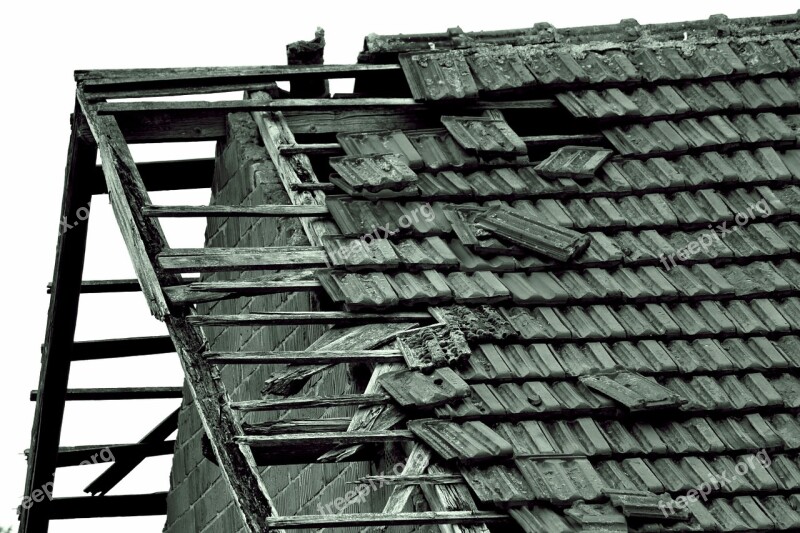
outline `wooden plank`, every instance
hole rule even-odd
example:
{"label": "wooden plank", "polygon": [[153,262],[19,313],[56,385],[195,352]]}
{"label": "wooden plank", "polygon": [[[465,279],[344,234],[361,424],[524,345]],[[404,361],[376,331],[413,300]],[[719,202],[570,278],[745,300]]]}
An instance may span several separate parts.
{"label": "wooden plank", "polygon": [[511,522],[510,516],[505,514],[481,511],[459,511],[437,512],[414,512],[390,514],[382,513],[347,514],[313,515],[301,515],[266,519],[268,527],[278,529],[296,529],[333,527],[337,528],[375,526],[404,526],[450,524],[475,524]]}
{"label": "wooden plank", "polygon": [[[284,98],[273,100],[187,101],[147,101],[125,102],[100,102],[95,105],[98,115],[113,114],[119,118],[122,114],[180,111],[223,111],[227,113],[237,112],[310,110],[350,110],[358,108],[403,108],[416,111],[425,111],[431,108],[430,103],[420,103],[411,98]],[[558,109],[561,105],[551,99],[533,100],[491,101],[466,101],[462,106],[469,111],[495,110],[504,111]]]}
{"label": "wooden plank", "polygon": [[90,518],[148,516],[167,515],[167,492],[156,492],[158,493],[106,496],[96,497],[86,496],[53,498],[49,511],[51,520]]}
{"label": "wooden plank", "polygon": [[163,290],[172,304],[186,304],[217,301],[245,296],[253,296],[289,292],[309,292],[321,290],[321,283],[315,279],[313,270],[293,270],[276,272],[245,281],[239,281],[199,282],[181,286],[167,287]]}
{"label": "wooden plank", "polygon": [[[381,430],[389,429],[406,417],[393,402],[389,404],[360,407],[355,412],[348,431]],[[384,390],[379,383],[378,378],[383,374],[408,368],[404,361],[379,363],[374,369],[364,392],[366,395],[379,393]],[[345,460],[350,456],[359,452],[358,446],[352,446],[342,449],[332,450],[323,456],[324,460],[339,461]]]}
{"label": "wooden plank", "polygon": [[338,188],[332,183],[321,183],[297,183],[291,185],[290,189],[297,192],[308,191],[335,192]]}
{"label": "wooden plank", "polygon": [[179,87],[218,85],[225,83],[271,83],[279,81],[287,81],[311,79],[335,79],[348,78],[368,74],[381,75],[388,72],[400,72],[400,66],[396,64],[375,65],[361,64],[324,64],[322,65],[283,65],[261,66],[162,68],[154,69],[116,69],[76,70],[74,74],[75,81],[80,82],[83,89],[87,92],[152,89],[163,87]]}
{"label": "wooden plank", "polygon": [[[85,388],[67,389],[65,399],[69,401],[87,401],[120,400],[163,399],[182,398],[182,387],[121,387],[119,388]],[[36,401],[39,396],[39,391],[31,390],[30,397],[30,401]]]}
{"label": "wooden plank", "polygon": [[78,361],[138,356],[175,352],[171,337],[166,336],[132,337],[128,338],[79,341],[74,343],[71,356],[72,361]]}
{"label": "wooden plank", "polygon": [[343,148],[337,143],[312,143],[310,144],[284,144],[279,146],[279,151],[282,156],[289,156],[298,154],[313,155],[324,155],[328,156],[335,155],[339,155],[343,154]]}
{"label": "wooden plank", "polygon": [[155,317],[163,319],[169,310],[160,286],[152,260],[165,246],[162,242],[155,238],[156,234],[163,233],[157,224],[145,224],[140,209],[150,203],[133,159],[113,117],[97,116],[95,110],[86,103],[85,98],[79,90],[78,98],[99,149],[103,171],[113,211],[150,310]]}
{"label": "wooden plank", "polygon": [[[307,348],[307,351],[326,350],[338,351],[353,350],[366,350],[380,347],[393,340],[398,333],[417,326],[415,322],[396,324],[371,324],[359,327],[341,328],[333,328],[324,334]],[[311,377],[318,373],[331,368],[333,364],[321,364],[319,365],[290,365],[285,370],[276,371],[267,379],[263,390],[265,394],[288,395],[297,393]]]}
{"label": "wooden plank", "polygon": [[190,83],[183,85],[179,85],[150,88],[112,90],[114,89],[102,89],[98,91],[87,92],[88,99],[93,102],[106,100],[128,98],[141,98],[171,96],[202,95],[246,91],[268,90],[273,87],[271,83],[255,82],[243,83],[228,83],[205,85],[194,85]]}
{"label": "wooden plank", "polygon": [[[210,188],[213,176],[215,163],[214,158],[199,158],[193,159],[166,161],[142,162],[136,165],[146,190],[151,191],[197,189],[202,188]],[[107,194],[107,188],[101,166],[95,166],[91,181],[91,194]]]}
{"label": "wooden plank", "polygon": [[[176,315],[168,313],[163,317],[181,362],[193,403],[198,412],[205,433],[210,436],[209,442],[223,478],[230,488],[234,506],[239,513],[247,533],[256,533],[264,530],[263,517],[275,516],[275,509],[257,467],[251,451],[235,444],[232,438],[243,433],[228,405],[230,401],[217,368],[203,360],[201,356],[207,345],[207,341],[200,330],[187,323],[185,316],[193,311],[185,306],[175,308]],[[118,125],[112,117],[104,117],[104,135],[111,137],[114,146],[119,153],[121,161],[130,172],[124,174],[129,195],[123,198],[127,204],[123,207],[112,205],[118,218],[126,210],[140,211],[143,206],[150,204],[149,198]],[[155,272],[155,255],[167,247],[163,232],[158,222],[145,216],[141,215],[132,221],[135,227],[131,238],[139,243],[125,242],[132,256],[139,256],[144,249],[151,269]],[[156,283],[167,286],[180,284],[183,280],[167,272],[157,271]],[[79,89],[79,100],[84,108],[89,108]],[[98,128],[94,126],[95,139],[99,141],[102,137],[97,134]],[[147,284],[141,276],[137,276],[144,288]],[[90,120],[97,118],[89,114]]]}
{"label": "wooden plank", "polygon": [[[40,396],[35,409],[31,433],[30,453],[24,494],[53,482],[65,403],[64,398],[67,388],[78,307],[88,226],[88,220],[67,231],[60,232],[57,244],[51,294],[38,385]],[[76,105],[67,158],[60,216],[59,221],[77,221],[77,210],[85,209],[91,200],[89,180],[96,161],[96,146],[82,140],[79,135],[80,124],[85,120]],[[51,502],[46,499],[36,504],[34,513],[22,506],[19,532],[24,533],[47,533]]]}
{"label": "wooden plank", "polygon": [[[437,477],[452,477],[461,478],[461,483],[445,484],[425,484],[419,485],[432,511],[441,511],[460,510],[470,512],[477,512],[477,506],[467,486],[462,477],[452,470],[446,469],[436,464],[431,464],[428,468],[429,475]],[[439,524],[440,533],[489,533],[489,529],[484,522],[469,525],[449,524]]]}
{"label": "wooden plank", "polygon": [[132,455],[139,455],[146,457],[169,455],[174,452],[175,440],[170,440],[161,442],[147,443],[93,445],[60,447],[57,466],[62,467],[101,463],[105,462],[105,457],[109,456],[114,461],[121,460]]}
{"label": "wooden plank", "polygon": [[464,484],[464,479],[461,475],[433,474],[428,474],[410,475],[406,476],[402,475],[380,475],[364,476],[351,484],[368,484],[397,485],[401,486],[408,485],[437,484]]}
{"label": "wooden plank", "polygon": [[143,212],[146,216],[157,217],[312,217],[327,216],[329,212],[327,207],[321,206],[268,205],[244,206],[207,205],[209,206],[149,206],[144,208]]}
{"label": "wooden plank", "polygon": [[299,312],[268,312],[253,314],[223,315],[195,315],[187,317],[187,322],[192,325],[203,326],[259,326],[282,325],[308,325],[327,324],[343,326],[382,323],[404,323],[412,321],[431,321],[431,316],[426,312],[363,313],[357,313],[334,311],[301,311]]}
{"label": "wooden plank", "polygon": [[208,272],[297,268],[307,268],[311,266],[325,266],[327,262],[327,255],[323,249],[316,247],[289,246],[285,247],[253,248],[210,248],[188,249],[172,249],[161,252],[156,259],[159,267],[170,273]]}
{"label": "wooden plank", "polygon": [[[84,492],[95,495],[100,494],[106,494],[139,465],[147,457],[139,452],[123,458],[117,458],[115,462],[85,488]],[[177,430],[180,408],[172,412],[139,440],[139,444],[156,445],[166,439]]]}
{"label": "wooden plank", "polygon": [[377,363],[399,363],[404,361],[403,357],[398,350],[360,350],[340,351],[322,350],[320,351],[269,351],[221,352],[207,352],[205,356],[207,360],[215,364],[275,364],[279,363],[300,364],[334,364],[360,362]]}
{"label": "wooden plank", "polygon": [[349,431],[314,433],[283,435],[248,435],[235,438],[237,442],[253,447],[269,448],[277,451],[289,447],[328,447],[359,444],[372,444],[414,440],[414,435],[408,430],[395,430],[393,431],[371,431],[353,432]]}
{"label": "wooden plank", "polygon": [[359,394],[342,394],[337,396],[327,397],[308,397],[274,398],[258,400],[250,400],[231,403],[231,409],[246,412],[255,412],[290,409],[296,409],[326,407],[334,407],[358,405],[382,405],[390,402],[390,397],[385,394],[373,394],[369,395]]}
{"label": "wooden plank", "polygon": [[[80,290],[81,294],[95,294],[108,293],[131,292],[139,292],[141,288],[137,279],[118,279],[116,280],[86,280],[81,282]],[[50,294],[52,290],[52,284],[48,283],[47,289],[47,293]]]}
{"label": "wooden plank", "polygon": [[[413,445],[406,461],[400,475],[405,476],[420,475],[424,473],[430,463],[432,452],[428,447],[418,442]],[[383,514],[390,515],[398,515],[404,511],[416,487],[412,485],[394,486],[383,508]]]}
{"label": "wooden plank", "polygon": [[243,423],[242,427],[246,435],[265,435],[286,434],[309,433],[318,433],[332,431],[342,431],[346,430],[350,421],[349,417],[334,417],[336,418],[314,419],[306,419],[274,420],[256,423]]}

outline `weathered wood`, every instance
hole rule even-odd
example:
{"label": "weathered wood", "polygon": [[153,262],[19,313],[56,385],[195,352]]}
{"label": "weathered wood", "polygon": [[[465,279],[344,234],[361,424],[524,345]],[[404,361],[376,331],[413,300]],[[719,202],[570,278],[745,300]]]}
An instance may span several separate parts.
{"label": "weathered wood", "polygon": [[[140,453],[134,453],[122,458],[116,458],[116,461],[85,488],[84,492],[95,495],[100,494],[106,494],[139,465],[147,456]],[[178,427],[180,407],[172,412],[139,440],[139,444],[148,445],[157,445],[169,437]]]}
{"label": "weathered wood", "polygon": [[[211,436],[209,442],[223,478],[230,488],[234,506],[239,513],[247,533],[264,532],[264,517],[275,515],[275,509],[258,470],[252,453],[248,447],[243,448],[233,441],[234,437],[243,434],[229,405],[230,400],[225,390],[217,368],[203,360],[201,356],[207,344],[202,332],[188,323],[184,317],[192,311],[187,307],[175,307],[175,314],[167,313],[163,317],[181,362],[188,387],[206,434]],[[180,284],[182,280],[172,274],[154,269],[156,254],[167,247],[163,232],[158,222],[139,213],[140,217],[133,219],[134,226],[132,236],[126,243],[132,256],[139,256],[146,243],[150,269],[158,273],[155,282],[166,286]],[[136,169],[128,148],[116,123],[113,117],[105,117],[105,131],[116,139],[114,144],[131,172],[125,176],[131,178],[126,184],[129,189],[129,196],[123,198],[125,206],[112,205],[118,218],[131,210],[140,210],[145,205],[150,204],[147,192]],[[88,107],[79,89],[79,99],[84,109]],[[137,275],[143,288],[150,282]],[[99,142],[102,138],[94,127],[95,139]]]}
{"label": "weathered wood", "polygon": [[408,485],[439,484],[463,484],[464,480],[462,476],[457,475],[439,474],[421,474],[417,475],[379,475],[365,476],[354,482],[349,482],[352,484],[366,484],[397,485],[401,486]]}
{"label": "weathered wood", "polygon": [[313,217],[326,216],[330,213],[327,208],[323,206],[265,205],[251,206],[239,206],[210,205],[206,206],[151,206],[143,208],[143,212],[146,216],[157,217]]}
{"label": "weathered wood", "polygon": [[[136,165],[145,188],[149,191],[176,190],[207,188],[211,186],[215,163],[213,158],[199,158],[193,159],[166,161],[142,162]],[[107,194],[107,189],[101,165],[95,166],[92,173],[91,188],[92,194]]]}
{"label": "weathered wood", "polygon": [[279,151],[282,156],[289,156],[298,154],[313,155],[341,155],[343,152],[342,146],[337,143],[314,143],[310,144],[284,144],[279,146]]}
{"label": "weathered wood", "polygon": [[340,528],[349,527],[378,526],[402,526],[448,524],[472,524],[510,522],[511,518],[507,514],[479,511],[450,511],[448,512],[415,512],[391,514],[381,513],[347,514],[315,515],[303,515],[275,518],[268,518],[267,523],[270,528],[294,529],[330,527]]}
{"label": "weathered wood", "polygon": [[313,292],[322,289],[321,283],[316,280],[299,280],[295,281],[272,281],[250,282],[205,282],[196,285],[210,286],[211,290],[202,290],[193,286],[177,286],[164,288],[165,295],[172,304],[181,305],[217,301],[245,296],[253,296],[291,292]]}
{"label": "weathered wood", "polygon": [[125,444],[92,445],[65,447],[60,447],[57,466],[61,467],[100,463],[105,462],[105,456],[113,457],[113,461],[121,460],[132,455],[140,455],[145,458],[172,454],[174,452],[175,440],[169,440],[160,442]]}
{"label": "weathered wood", "polygon": [[141,98],[171,96],[198,95],[214,94],[241,91],[252,91],[267,90],[273,87],[272,83],[256,82],[244,83],[213,84],[207,85],[176,85],[172,87],[141,89],[123,89],[117,90],[105,89],[95,92],[87,92],[87,98],[92,102],[115,99],[128,98]]}
{"label": "weathered wood", "polygon": [[[116,293],[121,292],[137,292],[141,290],[137,279],[120,279],[118,280],[87,280],[81,282],[80,291],[81,294]],[[47,292],[49,295],[52,291],[52,283],[47,283]]]}
{"label": "weathered wood", "polygon": [[335,432],[346,430],[350,422],[350,418],[344,417],[334,417],[336,418],[313,419],[274,420],[256,423],[243,423],[242,427],[246,435],[265,435],[286,434]]}
{"label": "weathered wood", "polygon": [[354,432],[348,431],[282,435],[248,435],[235,438],[237,442],[253,447],[268,448],[278,450],[289,447],[330,447],[343,445],[370,444],[414,440],[414,435],[408,430],[395,430],[393,431],[362,431]]}
{"label": "weathered wood", "polygon": [[[41,394],[35,409],[31,433],[30,454],[24,493],[29,495],[36,489],[53,482],[65,403],[64,396],[67,388],[78,307],[88,225],[88,220],[60,233],[58,238],[45,338],[43,345],[38,387]],[[90,204],[91,194],[88,185],[96,160],[96,146],[82,140],[79,135],[80,124],[85,120],[76,105],[66,164],[60,219],[68,222],[78,220],[77,212]],[[34,513],[22,507],[19,532],[24,533],[46,533],[52,502],[45,500],[36,504]]]}
{"label": "weathered wood", "polygon": [[308,397],[276,398],[240,401],[231,403],[231,408],[238,411],[249,412],[325,407],[334,407],[358,405],[379,405],[386,404],[391,401],[389,396],[385,394],[373,394],[369,395],[359,394],[342,394],[337,396],[327,397]]}
{"label": "weathered wood", "polygon": [[157,256],[157,264],[167,272],[174,273],[203,272],[213,272],[237,270],[255,270],[283,268],[306,268],[310,266],[325,266],[327,261],[327,255],[324,250],[318,247],[287,246],[286,247],[252,248],[217,248],[175,249],[165,250]]}
{"label": "weathered wood", "polygon": [[262,66],[162,68],[156,69],[114,69],[78,70],[74,72],[75,81],[80,82],[86,92],[133,90],[152,90],[165,87],[181,87],[219,85],[229,83],[268,83],[308,79],[337,79],[369,74],[380,75],[387,72],[400,72],[400,66],[396,64],[377,65],[357,64],[330,64],[326,65],[284,65]]}
{"label": "weathered wood", "polygon": [[[405,476],[420,475],[424,473],[430,463],[432,452],[428,447],[418,442],[413,445],[400,475]],[[384,506],[383,513],[387,515],[396,515],[402,513],[406,507],[416,487],[412,485],[406,486],[394,486]]]}
{"label": "weathered wood", "polygon": [[299,192],[308,191],[334,192],[338,188],[332,183],[327,182],[323,183],[321,182],[319,183],[299,183],[291,185],[290,189]]}
{"label": "weathered wood", "polygon": [[[406,417],[392,402],[388,404],[365,407],[361,407],[355,412],[348,431],[379,430],[385,430],[390,428]],[[394,371],[401,370],[407,367],[403,360],[393,362],[385,362],[376,366],[365,389],[364,394],[371,394],[382,393],[383,389],[380,385],[378,379],[380,375]],[[330,451],[323,456],[324,460],[338,461],[345,460],[352,455],[358,452],[358,446],[343,449]]]}
{"label": "weathered wood", "polygon": [[[366,350],[378,348],[391,341],[400,332],[417,326],[414,322],[397,324],[371,324],[360,327],[344,328],[334,328],[324,334],[307,348],[307,351],[327,350],[334,351],[357,350]],[[310,378],[318,373],[331,368],[332,364],[322,365],[292,365],[281,371],[276,371],[265,383],[263,390],[265,394],[285,395],[296,394]]]}
{"label": "weathered wood", "polygon": [[290,351],[206,352],[206,359],[215,364],[274,364],[279,363],[302,364],[334,364],[360,362],[377,363],[396,363],[403,362],[403,357],[398,350],[363,350],[341,351]]}
{"label": "weathered wood", "polygon": [[[94,497],[88,496],[54,498],[51,503],[49,511],[49,518],[53,520],[89,518],[147,516],[165,515],[167,510],[167,492],[159,492],[158,493],[121,495]],[[41,504],[37,504],[33,507],[37,507]]]}
{"label": "weathered wood", "polygon": [[175,351],[172,339],[168,336],[150,336],[148,337],[137,337],[114,339],[107,339],[84,341],[78,341],[74,343],[71,356],[72,361],[78,361],[137,356],[170,353]]}
{"label": "weathered wood", "polygon": [[[120,400],[161,399],[182,398],[182,387],[121,387],[119,388],[85,388],[67,389],[65,399],[69,401],[87,401]],[[39,396],[39,391],[33,389],[30,393],[30,401],[36,401]]]}
{"label": "weathered wood", "polygon": [[[419,486],[425,496],[431,510],[438,512],[456,510],[472,512],[477,511],[477,507],[463,478],[455,472],[432,463],[428,468],[429,475],[439,477],[461,478],[461,483],[445,484],[424,484]],[[490,533],[486,524],[477,523],[470,525],[442,524],[438,526],[442,533]]]}
{"label": "weathered wood", "polygon": [[195,315],[187,317],[187,322],[192,325],[205,326],[258,326],[281,325],[308,325],[327,324],[343,326],[382,323],[402,323],[412,321],[429,321],[432,317],[426,312],[363,313],[358,313],[334,311],[301,311],[297,312],[271,312],[231,315]]}
{"label": "weathered wood", "polygon": [[594,146],[600,144],[606,144],[605,137],[601,134],[562,134],[560,135],[548,135],[526,136],[521,137],[522,141],[533,148],[550,148],[573,144],[580,145],[587,145]]}

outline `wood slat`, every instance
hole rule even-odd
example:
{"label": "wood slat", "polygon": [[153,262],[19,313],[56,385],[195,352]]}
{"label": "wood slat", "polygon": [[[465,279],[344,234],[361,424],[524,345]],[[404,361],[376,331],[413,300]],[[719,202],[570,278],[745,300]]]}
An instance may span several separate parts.
{"label": "wood slat", "polygon": [[231,403],[231,408],[238,411],[249,412],[326,407],[333,407],[359,405],[380,405],[390,402],[390,397],[385,394],[342,394],[337,396],[327,397],[304,397],[282,398],[273,398],[258,400],[250,400]]}
{"label": "wood slat", "polygon": [[[467,485],[462,479],[461,483],[420,484],[420,487],[432,511],[441,512],[455,509],[474,513],[478,508]],[[440,526],[440,532],[445,533],[489,533],[489,529],[485,523],[478,523],[474,524],[456,524]],[[454,471],[442,468],[437,464],[431,464],[428,468],[428,474],[432,476],[451,477],[462,477]]]}
{"label": "wood slat", "polygon": [[334,527],[338,528],[351,527],[380,526],[401,526],[424,525],[453,524],[475,524],[509,522],[511,520],[508,515],[499,513],[479,511],[458,511],[436,512],[429,511],[391,514],[381,513],[348,514],[314,515],[303,515],[271,518],[267,519],[268,527],[278,529],[292,529]]}
{"label": "wood slat", "polygon": [[313,155],[325,155],[329,156],[334,155],[341,155],[343,152],[342,146],[337,143],[313,143],[311,144],[283,144],[278,147],[280,154],[284,156],[289,156],[298,154]]}
{"label": "wood slat", "polygon": [[[80,291],[88,226],[88,220],[67,231],[59,233],[56,249],[54,271],[38,385],[41,394],[34,412],[30,444],[31,456],[29,460],[24,494],[30,495],[32,491],[53,482],[65,404],[64,397],[67,390]],[[78,221],[78,211],[86,208],[92,199],[88,181],[96,162],[97,147],[81,138],[79,131],[85,121],[78,105],[76,105],[69,144],[59,220]],[[47,530],[47,521],[51,511],[52,502],[45,500],[36,504],[35,511],[21,507],[19,532],[24,533],[41,533]]]}
{"label": "wood slat", "polygon": [[398,350],[361,350],[339,351],[307,351],[254,351],[232,352],[207,352],[204,358],[215,364],[276,364],[280,363],[297,364],[338,364],[343,363],[366,362],[374,363],[379,362],[384,362],[398,363],[404,361],[403,357]]}
{"label": "wood slat", "polygon": [[54,498],[51,503],[49,511],[49,518],[53,520],[89,518],[148,516],[166,515],[167,510],[167,492],[156,492],[158,493],[106,496],[96,497],[86,496]]}
{"label": "wood slat", "polygon": [[[205,302],[211,302],[246,296],[255,296],[291,292],[312,292],[321,290],[322,286],[317,279],[292,279],[292,274],[298,271],[276,273],[276,278],[279,273],[284,279],[279,279],[259,281],[238,281],[200,282],[189,285],[170,287],[166,287],[164,291],[169,301],[174,304],[184,305]],[[299,272],[299,277],[306,277],[305,272]]]}
{"label": "wood slat", "polygon": [[[215,162],[213,157],[192,159],[165,161],[143,162],[135,164],[138,170],[147,191],[180,190],[206,188],[211,188]],[[107,188],[101,166],[95,166],[92,173],[91,186],[91,194],[107,194]]]}
{"label": "wood slat", "polygon": [[194,315],[186,318],[189,324],[201,326],[258,326],[281,325],[303,325],[328,324],[341,326],[382,323],[400,323],[412,321],[431,321],[431,316],[426,312],[365,313],[357,313],[334,311],[302,311],[298,312],[269,312],[253,314],[223,315]]}
{"label": "wood slat", "polygon": [[350,484],[366,484],[397,485],[401,486],[410,485],[437,484],[459,484],[464,483],[464,478],[458,475],[438,474],[421,474],[417,475],[381,475],[365,476]]}
{"label": "wood slat", "polygon": [[327,207],[321,206],[268,205],[250,206],[237,206],[210,205],[206,206],[149,206],[144,208],[143,212],[146,216],[157,217],[312,217],[327,216],[329,212]]}
{"label": "wood slat", "polygon": [[173,353],[175,349],[172,340],[169,336],[162,336],[135,337],[127,338],[93,340],[87,341],[78,341],[74,343],[71,356],[72,361],[79,361],[114,358],[149,355],[167,353]]}
{"label": "wood slat", "polygon": [[[412,447],[407,458],[400,475],[407,476],[420,475],[424,473],[430,463],[432,455],[430,448],[420,442],[416,442]],[[403,512],[407,505],[414,491],[415,487],[411,485],[394,486],[384,505],[383,513],[387,515],[397,515]]]}
{"label": "wood slat", "polygon": [[274,420],[256,423],[245,423],[242,425],[246,435],[264,435],[287,434],[333,432],[346,430],[351,418],[343,417],[335,417],[337,418],[313,419]]}
{"label": "wood slat", "polygon": [[[69,401],[121,400],[160,399],[182,398],[182,387],[122,387],[120,388],[85,388],[67,389],[65,399]],[[36,390],[31,390],[30,397],[30,401],[36,401],[40,393]]]}
{"label": "wood slat", "polygon": [[103,463],[106,456],[110,454],[114,461],[121,460],[132,455],[147,457],[152,457],[172,454],[174,452],[175,440],[169,440],[160,442],[146,443],[92,445],[65,447],[59,447],[58,467],[75,466],[86,464]]}
{"label": "wood slat", "polygon": [[307,247],[296,246],[292,247],[246,248],[212,248],[190,249],[174,249],[166,250],[158,255],[157,260],[159,266],[169,273],[212,272],[238,270],[256,270],[271,269],[304,268],[312,266],[325,266],[327,262],[327,255],[324,250],[318,247]]}
{"label": "wood slat", "polygon": [[[133,453],[121,458],[117,458],[115,462],[85,488],[84,492],[95,495],[100,494],[106,494],[139,465],[147,456],[141,453]],[[138,444],[157,446],[177,430],[180,408],[172,412],[139,440]]]}
{"label": "wood slat", "polygon": [[[137,279],[120,279],[116,280],[86,280],[81,282],[80,290],[81,294],[117,293],[124,292],[139,292],[141,289]],[[52,291],[52,284],[48,282],[47,289],[49,295]]]}
{"label": "wood slat", "polygon": [[328,447],[344,445],[371,444],[414,440],[414,435],[408,430],[395,430],[393,431],[372,431],[354,432],[348,431],[313,433],[285,435],[248,435],[235,438],[238,443],[254,447],[269,448],[278,450],[289,447]]}

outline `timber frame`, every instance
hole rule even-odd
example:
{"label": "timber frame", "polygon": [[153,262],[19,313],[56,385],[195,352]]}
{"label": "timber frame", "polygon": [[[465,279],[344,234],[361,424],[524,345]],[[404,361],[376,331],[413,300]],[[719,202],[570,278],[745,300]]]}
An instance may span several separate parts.
{"label": "timber frame", "polygon": [[[198,315],[194,303],[290,291],[320,291],[320,284],[308,272],[326,262],[321,240],[325,232],[325,193],[334,186],[315,177],[314,158],[342,152],[333,134],[381,129],[419,129],[436,126],[442,110],[410,99],[407,85],[398,86],[398,96],[331,98],[291,98],[304,85],[339,78],[356,78],[356,87],[380,86],[382,79],[403,80],[398,63],[375,64],[76,71],[77,87],[61,214],[68,221],[96,194],[108,194],[137,275],[136,280],[82,280],[88,222],[59,235],[39,386],[29,455],[26,493],[53,481],[56,468],[80,463],[80,455],[100,447],[58,448],[65,401],[180,397],[179,389],[68,390],[70,362],[177,352],[207,436],[212,456],[228,483],[242,519],[250,532],[295,528],[437,524],[447,531],[488,531],[487,524],[510,520],[507,514],[479,511],[466,486],[444,467],[433,463],[431,451],[405,431],[392,429],[404,416],[380,391],[377,376],[397,368],[402,359],[392,340],[397,333],[434,320],[427,311],[380,314],[327,311],[266,313],[255,315]],[[129,143],[218,140],[224,138],[228,113],[251,112],[264,144],[293,205],[282,206],[154,206],[147,192],[210,187],[214,163],[212,159],[135,163],[130,153]],[[366,444],[409,441],[409,454],[402,474],[387,480],[394,487],[382,513],[352,515],[279,517],[257,469],[266,464],[359,460]],[[136,443],[113,445],[119,460],[85,489],[101,496],[47,500],[21,511],[21,533],[47,532],[49,520],[166,513],[165,493],[124,496],[104,496],[146,457],[168,453],[172,443],[166,439],[177,428],[177,410]],[[169,248],[158,221],[160,217],[215,217],[298,217],[311,245],[289,249],[213,249],[186,250]],[[362,394],[332,398],[289,398],[232,403],[221,383],[219,364],[287,363],[286,370],[273,376],[266,385],[272,395],[294,395],[311,376],[337,365],[357,362],[374,364],[373,375]],[[167,325],[168,336],[75,342],[73,337],[81,293],[112,293],[142,291],[152,314]],[[209,352],[202,325],[279,325],[328,324],[335,326],[303,352]],[[513,109],[530,125],[522,138],[532,147],[543,150],[572,143],[599,144],[601,135],[554,134],[535,130],[537,121],[528,118],[569,120],[553,99],[534,99],[509,102],[472,102],[465,107],[477,114],[486,109]],[[360,405],[354,418],[276,424],[265,434],[244,431],[238,413],[250,410],[289,409],[333,405]],[[182,274],[226,270],[287,269],[284,278],[243,282],[201,282]],[[208,94],[244,90],[245,98],[239,101],[155,101],[115,102],[118,98]],[[403,511],[417,485],[421,488],[432,511],[409,513]],[[266,452],[290,447],[298,452],[279,459]],[[341,336],[336,326],[364,324]],[[292,94],[277,88],[277,81],[292,82]],[[103,166],[94,166],[98,152]]]}

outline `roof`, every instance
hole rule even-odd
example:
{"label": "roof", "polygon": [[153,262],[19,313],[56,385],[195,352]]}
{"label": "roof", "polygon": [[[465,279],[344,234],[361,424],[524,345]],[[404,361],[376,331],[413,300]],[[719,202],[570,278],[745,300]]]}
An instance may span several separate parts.
{"label": "roof", "polygon": [[[428,310],[440,324],[400,334],[397,342],[410,368],[381,379],[416,438],[432,448],[438,461],[460,473],[484,509],[506,509],[525,531],[647,531],[680,530],[746,531],[800,528],[800,378],[800,224],[800,151],[797,147],[800,122],[800,36],[797,15],[732,21],[722,17],[690,23],[644,26],[628,20],[613,26],[560,30],[544,24],[525,30],[468,34],[456,29],[436,36],[368,36],[361,62],[399,60],[414,99],[436,105],[441,118],[436,129],[374,131],[338,136],[346,157],[331,160],[332,179],[345,193],[326,198],[339,235],[324,239],[331,266],[317,274],[332,302],[352,312]],[[508,102],[553,97],[565,121],[552,129],[594,141],[553,147],[525,136],[525,117]],[[476,111],[468,102],[479,98],[503,103]]]}

